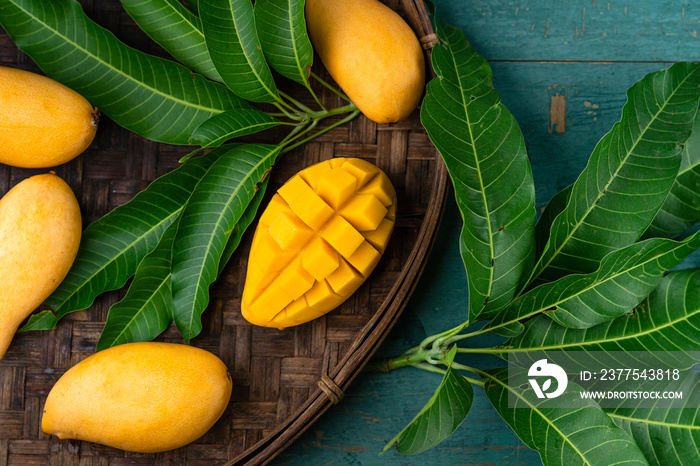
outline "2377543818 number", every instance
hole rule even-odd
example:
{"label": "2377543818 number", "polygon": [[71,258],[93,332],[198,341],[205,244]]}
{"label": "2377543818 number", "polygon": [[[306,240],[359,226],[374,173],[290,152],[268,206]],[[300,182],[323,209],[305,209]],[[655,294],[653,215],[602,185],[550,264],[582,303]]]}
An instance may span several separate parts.
{"label": "2377543818 number", "polygon": [[618,368],[616,369],[601,369],[598,374],[598,380],[612,381],[621,380],[648,380],[652,381],[657,380],[679,380],[680,376],[680,371],[677,369],[659,369],[649,368],[645,369],[631,368]]}

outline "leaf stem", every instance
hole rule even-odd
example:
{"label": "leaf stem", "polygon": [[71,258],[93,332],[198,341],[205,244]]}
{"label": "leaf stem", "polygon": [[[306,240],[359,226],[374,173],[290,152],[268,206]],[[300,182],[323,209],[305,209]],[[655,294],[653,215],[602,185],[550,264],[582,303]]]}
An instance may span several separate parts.
{"label": "leaf stem", "polygon": [[412,348],[398,357],[371,361],[367,364],[363,370],[367,372],[376,372],[387,373],[399,368],[409,366],[419,367],[423,363],[433,365],[443,363],[445,355],[449,352],[447,348],[432,348],[428,349],[422,348]]}
{"label": "leaf stem", "polygon": [[[428,363],[423,362],[416,365],[417,368],[430,372],[438,373],[444,375],[447,371],[446,369],[442,369]],[[450,366],[454,369],[461,370],[465,370],[476,373],[477,370],[467,366],[457,363],[453,362]],[[483,387],[486,383],[482,380],[475,379],[467,376],[462,375],[463,378],[472,384],[477,385]]]}
{"label": "leaf stem", "polygon": [[311,86],[308,82],[308,79],[305,85],[306,88],[312,96],[316,102],[322,110],[327,110],[327,108],[325,107],[320,99],[314,91]]}
{"label": "leaf stem", "polygon": [[493,347],[487,348],[472,348],[470,347],[466,348],[462,348],[458,347],[457,350],[458,353],[465,353],[488,354],[498,354],[512,352],[506,348]]}
{"label": "leaf stem", "polygon": [[333,108],[332,109],[309,113],[308,117],[312,119],[321,119],[341,114],[354,112],[359,109],[357,107],[354,103],[350,103],[346,105]]}
{"label": "leaf stem", "polygon": [[318,120],[311,120],[297,126],[280,144],[280,145],[284,146],[292,142],[315,128],[318,124]]}
{"label": "leaf stem", "polygon": [[[299,114],[299,112],[293,107],[292,107],[281,99],[279,100],[281,101],[272,103],[276,108],[280,110],[284,116],[292,120],[297,121],[303,121],[306,117]],[[289,107],[287,108],[295,113],[291,113],[284,107]]]}
{"label": "leaf stem", "polygon": [[519,319],[514,319],[509,321],[508,321],[489,327],[488,324],[478,330],[468,333],[460,335],[455,335],[450,338],[446,341],[447,344],[451,344],[462,340],[489,333],[494,329],[501,328],[513,323],[519,322]]}
{"label": "leaf stem", "polygon": [[[459,363],[453,362],[451,367],[458,370],[462,370],[474,373],[480,375],[484,374],[484,372],[478,369],[468,366]],[[466,376],[462,376],[471,383],[479,386],[484,387],[485,383],[483,380],[474,379]]]}
{"label": "leaf stem", "polygon": [[305,128],[307,122],[302,122],[298,124],[297,124],[290,132],[279,144],[279,145],[283,145],[287,144],[290,140],[294,139],[295,135],[296,135]]}
{"label": "leaf stem", "polygon": [[351,101],[348,96],[343,93],[344,92],[339,91],[329,84],[319,76],[312,72],[309,74],[321,84],[336,94],[343,99],[349,102],[351,102]]}
{"label": "leaf stem", "polygon": [[278,91],[280,95],[298,107],[299,109],[308,114],[313,113],[313,110],[308,107],[302,103],[295,99],[289,95],[281,91]]}
{"label": "leaf stem", "polygon": [[420,347],[424,347],[431,343],[433,348],[440,346],[449,346],[449,344],[456,334],[460,332],[470,324],[469,320],[466,321],[451,329],[436,335],[430,336],[423,340],[419,346]]}
{"label": "leaf stem", "polygon": [[322,129],[308,137],[304,139],[286,147],[282,149],[282,153],[288,152],[299,146],[304,144],[309,141],[347,122],[355,118],[360,112],[359,110],[356,110],[351,113],[342,119]]}

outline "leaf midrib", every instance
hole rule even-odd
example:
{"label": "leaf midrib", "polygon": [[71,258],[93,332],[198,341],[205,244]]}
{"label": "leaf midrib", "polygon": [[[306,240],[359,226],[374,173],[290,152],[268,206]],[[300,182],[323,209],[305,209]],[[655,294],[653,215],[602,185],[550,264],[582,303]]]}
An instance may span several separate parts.
{"label": "leaf midrib", "polygon": [[297,65],[297,69],[304,82],[308,84],[306,77],[306,70],[301,68],[302,63],[301,62],[298,51],[296,36],[294,33],[294,26],[292,14],[293,0],[288,0],[289,11],[290,13],[288,17],[289,19],[289,25],[290,35],[293,46],[292,48],[294,53],[295,61]]}
{"label": "leaf midrib", "polygon": [[[266,129],[271,126],[277,125],[277,122],[267,121],[262,122],[257,122],[244,128],[244,129],[239,128],[228,131],[224,134],[213,139],[206,143],[201,147],[206,148],[215,146],[219,146],[222,143],[230,139],[235,135],[240,132],[249,130],[255,132]],[[213,134],[217,134],[216,130],[211,130]],[[200,138],[198,141],[202,142]]]}
{"label": "leaf midrib", "polygon": [[141,235],[137,236],[135,240],[129,243],[127,247],[121,248],[122,253],[113,257],[94,272],[87,280],[83,280],[84,285],[78,287],[64,299],[62,301],[60,305],[56,306],[55,311],[57,315],[63,315],[61,308],[90,283],[97,275],[105,270],[109,266],[117,261],[117,258],[122,256],[124,252],[133,248],[135,244],[137,244],[163,224],[180,214],[183,208],[182,205],[181,207],[146,231]]}
{"label": "leaf midrib", "polygon": [[[503,383],[498,379],[489,373],[487,372],[482,372],[481,375],[485,375],[515,395],[519,399],[523,401],[527,405],[556,431],[565,442],[568,443],[585,463],[587,465],[592,466],[581,451],[569,439],[569,438],[534,405],[530,403],[527,399],[523,397],[517,392],[511,389],[508,385]],[[532,427],[531,422],[530,425]]]}
{"label": "leaf midrib", "polygon": [[[239,183],[237,188],[232,192],[226,205],[230,205],[232,201],[240,191],[245,183],[252,178],[252,173],[257,172],[258,168],[265,163],[268,159],[272,157],[274,153],[279,151],[279,147],[275,147],[275,149],[271,150],[268,154],[260,159]],[[198,290],[203,279],[206,262],[212,248],[214,235],[209,235],[209,240],[206,247],[205,252],[202,256],[205,259],[200,261],[200,266],[197,275],[197,288]],[[191,339],[193,337],[192,332],[196,312],[195,311],[196,304],[198,300],[195,293],[194,299],[191,300],[191,306],[188,312],[189,316],[188,327],[188,333]],[[221,209],[215,225],[220,225],[226,209]],[[233,230],[228,234],[230,235]]]}
{"label": "leaf midrib", "polygon": [[681,317],[670,321],[659,326],[630,335],[624,335],[619,337],[607,338],[603,340],[596,340],[573,343],[568,343],[557,345],[530,347],[532,348],[512,348],[492,349],[480,350],[490,353],[506,353],[529,352],[534,350],[543,351],[550,349],[558,349],[577,346],[584,347],[590,345],[605,343],[624,340],[632,338],[636,338],[656,332],[667,327],[675,325],[684,320],[687,320],[700,312],[700,307],[689,313],[685,314]]}
{"label": "leaf midrib", "polygon": [[638,422],[646,424],[662,426],[662,427],[683,429],[690,430],[700,430],[700,425],[686,425],[661,421],[657,421],[643,418],[636,418],[628,416],[625,416],[609,412],[606,412],[610,417],[631,422]]}
{"label": "leaf midrib", "polygon": [[[191,27],[203,41],[205,40],[203,32],[198,28],[196,24],[189,20],[191,19],[187,17],[182,13],[187,9],[177,0],[165,0],[173,9],[176,13],[179,16],[188,24],[191,26]],[[191,14],[192,19],[197,17],[193,14]]]}
{"label": "leaf midrib", "polygon": [[[179,99],[172,95],[164,93],[156,88],[147,85],[143,82],[135,79],[114,66],[110,63],[103,60],[99,57],[91,53],[86,49],[59,32],[59,31],[51,27],[33,14],[16,3],[15,6],[46,29],[65,40],[65,42],[70,44],[99,63],[101,63],[123,77],[141,87],[147,89],[155,94],[172,101],[188,107],[213,113],[220,113],[224,111],[222,110],[195,104],[188,101]],[[124,46],[137,53],[143,53],[139,51],[127,46]],[[96,28],[100,26],[95,24]]]}
{"label": "leaf midrib", "polygon": [[[204,36],[202,32],[182,11],[187,11],[187,8],[177,0],[163,0],[171,9],[174,13],[190,26],[191,29],[204,41]],[[145,3],[150,3],[150,0],[145,0],[139,4],[139,6]],[[192,18],[196,18],[195,15],[190,13]]]}
{"label": "leaf midrib", "polygon": [[679,171],[677,178],[679,178],[689,172],[697,169],[700,168],[700,161],[699,159],[696,163],[689,165],[683,169]]}
{"label": "leaf midrib", "polygon": [[[621,271],[601,281],[595,280],[588,286],[576,293],[569,295],[564,299],[561,299],[556,302],[547,305],[539,306],[538,309],[513,319],[488,328],[488,330],[497,329],[530,317],[575,298],[586,292],[596,289],[600,285],[601,285],[646,265],[654,261],[658,261],[661,257],[674,252],[686,245],[692,237],[680,242],[672,249],[663,253],[658,254],[646,261],[638,264],[633,267]],[[580,275],[581,278],[589,275]],[[598,271],[592,273],[597,275]]]}
{"label": "leaf midrib", "polygon": [[[234,27],[235,35],[242,51],[249,68],[266,93],[272,97],[274,101],[279,101],[279,96],[268,87],[266,82],[260,75],[252,62],[248,52],[244,46],[240,34],[240,30],[231,0],[228,0],[229,6],[227,10],[230,14]],[[254,12],[251,16],[254,22]],[[261,50],[259,43],[257,47]]]}
{"label": "leaf midrib", "polygon": [[[646,133],[655,121],[671,99],[688,79],[692,76],[693,72],[691,72],[675,87],[673,91],[665,101],[663,106],[659,106],[659,108],[647,125],[634,142],[630,150],[628,150],[624,158],[606,184],[602,191],[600,191],[594,202],[591,203],[585,213],[570,229],[561,245],[555,249],[549,260],[537,269],[538,271],[530,278],[529,282],[536,280],[546,268],[550,265],[573,236],[578,230],[581,225],[597,205],[602,196],[602,193],[606,192],[621,170],[625,166],[629,155],[633,153],[635,149]],[[565,212],[571,204],[572,199],[570,197]]]}
{"label": "leaf midrib", "polygon": [[[476,163],[478,177],[480,188],[480,192],[484,206],[485,212],[485,218],[487,225],[489,245],[489,254],[492,263],[494,259],[493,229],[490,216],[491,212],[486,198],[485,187],[482,175],[479,158],[476,152],[476,141],[472,129],[470,121],[469,113],[466,108],[468,104],[465,99],[465,89],[457,71],[457,79],[459,86],[461,99],[470,140],[475,163]],[[488,288],[486,294],[486,300],[490,296],[493,286],[494,267],[490,266],[489,272]],[[450,57],[453,63],[453,68],[456,72],[459,68],[459,64],[456,60],[455,54],[451,52]],[[485,302],[480,308],[479,312],[475,311],[474,316],[478,315],[485,307]],[[470,315],[472,310],[470,308]]]}
{"label": "leaf midrib", "polygon": [[173,273],[168,273],[161,281],[157,288],[153,292],[149,294],[149,298],[143,302],[139,309],[137,313],[132,315],[128,322],[124,325],[118,335],[112,339],[112,344],[117,341],[125,334],[127,328],[129,328],[136,320],[138,316],[142,315],[145,311],[146,306],[150,303],[154,301],[156,295],[160,294],[160,290],[165,287],[172,274]]}

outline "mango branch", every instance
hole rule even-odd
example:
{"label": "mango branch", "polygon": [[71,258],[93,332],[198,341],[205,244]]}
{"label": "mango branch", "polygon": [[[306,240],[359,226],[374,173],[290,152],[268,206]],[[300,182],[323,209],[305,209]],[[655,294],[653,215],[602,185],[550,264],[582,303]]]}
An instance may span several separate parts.
{"label": "mango branch", "polygon": [[[322,129],[308,137],[302,140],[283,148],[282,153],[288,152],[297,147],[302,145],[311,140],[329,131],[350,121],[359,115],[360,111],[355,108],[354,104],[350,104],[350,105],[336,109],[335,110],[346,108],[354,108],[356,109],[342,119]],[[321,118],[315,119],[313,123],[307,129],[307,131],[313,129],[316,125],[317,121],[323,118],[330,116],[332,111],[329,111],[327,115],[325,115]],[[341,112],[337,112],[332,114],[343,113]]]}
{"label": "mango branch", "polygon": [[[449,349],[442,348],[439,350],[423,350],[393,358],[372,361],[365,366],[363,372],[386,373],[399,368],[411,366],[423,370],[444,375],[448,371],[438,366],[447,366],[446,357]],[[475,373],[482,374],[482,371],[453,361],[450,365],[453,369]],[[484,387],[484,381],[461,375],[469,382]]]}
{"label": "mango branch", "polygon": [[379,360],[370,361],[365,367],[364,371],[369,372],[374,372],[387,373],[400,368],[410,366],[421,368],[421,364],[425,363],[432,364],[438,364],[443,361],[448,351],[442,348],[434,349],[416,349],[414,348],[397,357]]}

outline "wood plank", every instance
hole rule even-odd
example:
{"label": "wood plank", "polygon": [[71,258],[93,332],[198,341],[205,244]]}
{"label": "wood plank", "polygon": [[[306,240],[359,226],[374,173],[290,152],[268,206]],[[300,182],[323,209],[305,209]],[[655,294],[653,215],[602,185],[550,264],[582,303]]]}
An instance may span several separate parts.
{"label": "wood plank", "polygon": [[438,2],[438,15],[463,30],[478,52],[490,60],[579,61],[672,61],[700,59],[700,39],[697,34],[700,29],[700,4],[687,0],[642,1],[638,0],[570,0],[549,1],[539,0],[482,0],[466,2],[453,0]]}

